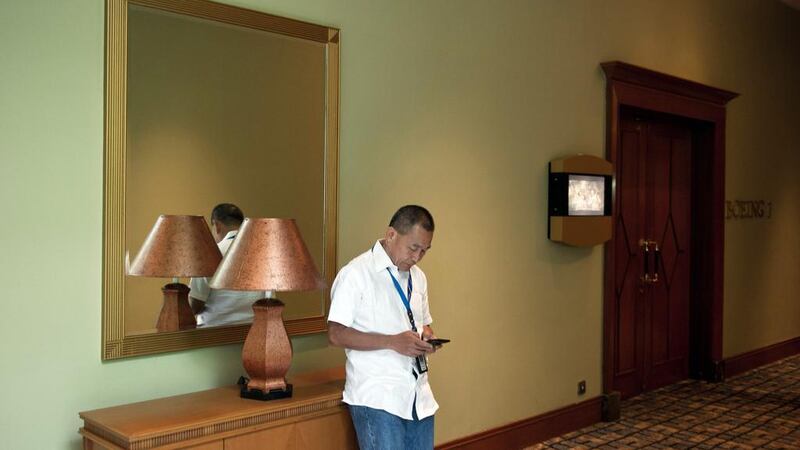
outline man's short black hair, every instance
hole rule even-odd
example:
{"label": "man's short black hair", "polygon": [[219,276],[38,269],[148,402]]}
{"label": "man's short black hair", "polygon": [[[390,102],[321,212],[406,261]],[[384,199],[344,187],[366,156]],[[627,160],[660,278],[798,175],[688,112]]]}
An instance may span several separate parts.
{"label": "man's short black hair", "polygon": [[389,226],[393,228],[401,234],[407,234],[415,225],[419,225],[428,232],[434,232],[434,221],[432,216],[426,208],[416,205],[407,205],[400,208],[393,216],[390,221]]}
{"label": "man's short black hair", "polygon": [[220,223],[226,226],[240,226],[244,219],[244,214],[240,208],[233,204],[229,203],[223,203],[215,206],[212,211],[211,216],[211,220],[214,222]]}

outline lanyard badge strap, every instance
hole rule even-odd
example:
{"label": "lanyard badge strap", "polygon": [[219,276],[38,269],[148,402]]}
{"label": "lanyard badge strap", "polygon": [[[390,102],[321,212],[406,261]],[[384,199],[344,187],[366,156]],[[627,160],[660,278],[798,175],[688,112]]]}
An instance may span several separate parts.
{"label": "lanyard badge strap", "polygon": [[[387,267],[387,271],[392,279],[394,286],[400,297],[406,309],[412,331],[417,332],[417,330],[410,303],[411,294],[413,289],[411,273],[409,271],[409,275],[407,289],[407,293],[404,293],[398,281],[391,272],[390,268]],[[416,373],[412,370],[416,379],[417,375],[428,371],[426,355],[420,355],[415,358],[416,368]]]}
{"label": "lanyard badge strap", "polygon": [[399,295],[404,305],[413,331],[417,331],[410,303],[410,299],[413,287],[412,284],[412,278],[410,272],[409,273],[407,288],[407,294],[403,292],[403,291],[398,281],[391,272],[391,271],[387,266],[387,271],[391,278],[395,288]]}

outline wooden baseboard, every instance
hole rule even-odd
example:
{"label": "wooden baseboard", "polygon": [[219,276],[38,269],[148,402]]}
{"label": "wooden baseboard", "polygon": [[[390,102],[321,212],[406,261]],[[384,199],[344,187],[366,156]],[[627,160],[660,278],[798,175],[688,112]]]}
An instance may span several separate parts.
{"label": "wooden baseboard", "polygon": [[591,399],[536,416],[488,430],[436,446],[436,450],[482,450],[513,449],[522,448],[593,424],[601,421],[602,397],[596,397]]}
{"label": "wooden baseboard", "polygon": [[782,342],[744,353],[725,359],[724,372],[725,377],[733,376],[796,354],[800,353],[800,337],[796,337]]}

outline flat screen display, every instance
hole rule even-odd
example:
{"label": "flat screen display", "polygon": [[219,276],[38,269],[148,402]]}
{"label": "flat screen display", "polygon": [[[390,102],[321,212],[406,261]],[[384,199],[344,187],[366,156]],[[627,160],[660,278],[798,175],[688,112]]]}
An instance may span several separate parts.
{"label": "flat screen display", "polygon": [[602,176],[582,175],[568,174],[568,216],[603,216],[605,212],[605,178]]}

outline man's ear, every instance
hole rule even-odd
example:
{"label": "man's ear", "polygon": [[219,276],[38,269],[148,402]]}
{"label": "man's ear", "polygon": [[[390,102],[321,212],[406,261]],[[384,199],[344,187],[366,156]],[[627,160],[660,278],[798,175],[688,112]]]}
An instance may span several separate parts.
{"label": "man's ear", "polygon": [[388,242],[394,239],[398,233],[393,227],[389,226],[387,229],[385,236],[385,240]]}

